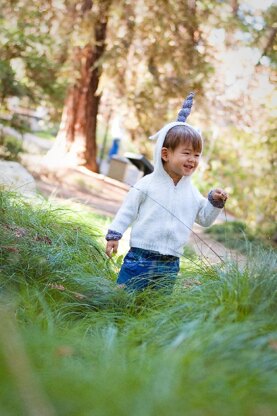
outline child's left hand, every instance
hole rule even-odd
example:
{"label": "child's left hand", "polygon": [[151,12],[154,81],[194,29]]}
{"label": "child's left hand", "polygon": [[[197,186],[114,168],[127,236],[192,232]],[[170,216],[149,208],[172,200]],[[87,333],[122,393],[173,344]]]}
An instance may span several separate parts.
{"label": "child's left hand", "polygon": [[224,202],[228,199],[228,195],[224,190],[220,188],[217,188],[212,191],[212,196],[213,200],[217,201],[221,201],[220,200]]}

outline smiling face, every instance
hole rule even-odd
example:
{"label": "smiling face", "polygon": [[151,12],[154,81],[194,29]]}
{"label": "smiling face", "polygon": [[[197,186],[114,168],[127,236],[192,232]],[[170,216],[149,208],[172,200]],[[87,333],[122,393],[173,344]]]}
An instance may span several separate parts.
{"label": "smiling face", "polygon": [[166,171],[173,180],[176,185],[182,177],[192,175],[198,166],[202,150],[202,139],[199,132],[191,126],[186,124],[175,126],[168,130],[161,151],[161,156],[164,170]]}
{"label": "smiling face", "polygon": [[169,148],[163,147],[161,153],[163,164],[164,169],[173,180],[176,185],[183,176],[188,176],[192,175],[195,171],[199,163],[201,153],[193,148],[192,143],[186,142],[188,143],[180,143],[174,150]]}

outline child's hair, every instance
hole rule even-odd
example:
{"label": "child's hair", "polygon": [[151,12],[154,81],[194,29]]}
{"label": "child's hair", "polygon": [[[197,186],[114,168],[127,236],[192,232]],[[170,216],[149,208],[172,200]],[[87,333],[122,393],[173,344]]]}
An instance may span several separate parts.
{"label": "child's hair", "polygon": [[175,126],[170,129],[167,133],[164,141],[163,146],[174,151],[180,144],[191,144],[194,151],[201,153],[202,151],[202,139],[200,135],[197,131],[192,128],[188,126],[178,125],[180,126]]}

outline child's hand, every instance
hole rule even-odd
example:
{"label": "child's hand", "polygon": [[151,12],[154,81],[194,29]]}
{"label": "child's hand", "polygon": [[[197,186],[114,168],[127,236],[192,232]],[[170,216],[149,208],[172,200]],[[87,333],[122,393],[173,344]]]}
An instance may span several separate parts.
{"label": "child's hand", "polygon": [[228,195],[225,191],[220,188],[219,188],[212,190],[212,196],[213,200],[217,201],[221,201],[220,200],[224,202],[228,199]]}
{"label": "child's hand", "polygon": [[113,257],[112,256],[112,254],[116,254],[118,249],[119,241],[113,240],[108,240],[106,246],[106,253],[109,258]]}

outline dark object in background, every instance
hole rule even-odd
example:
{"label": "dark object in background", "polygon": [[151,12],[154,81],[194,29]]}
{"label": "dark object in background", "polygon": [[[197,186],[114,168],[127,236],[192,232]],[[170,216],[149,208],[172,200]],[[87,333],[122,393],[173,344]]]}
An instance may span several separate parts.
{"label": "dark object in background", "polygon": [[125,153],[124,156],[126,158],[141,171],[143,172],[144,176],[153,172],[154,168],[150,161],[140,154],[129,153]]}

